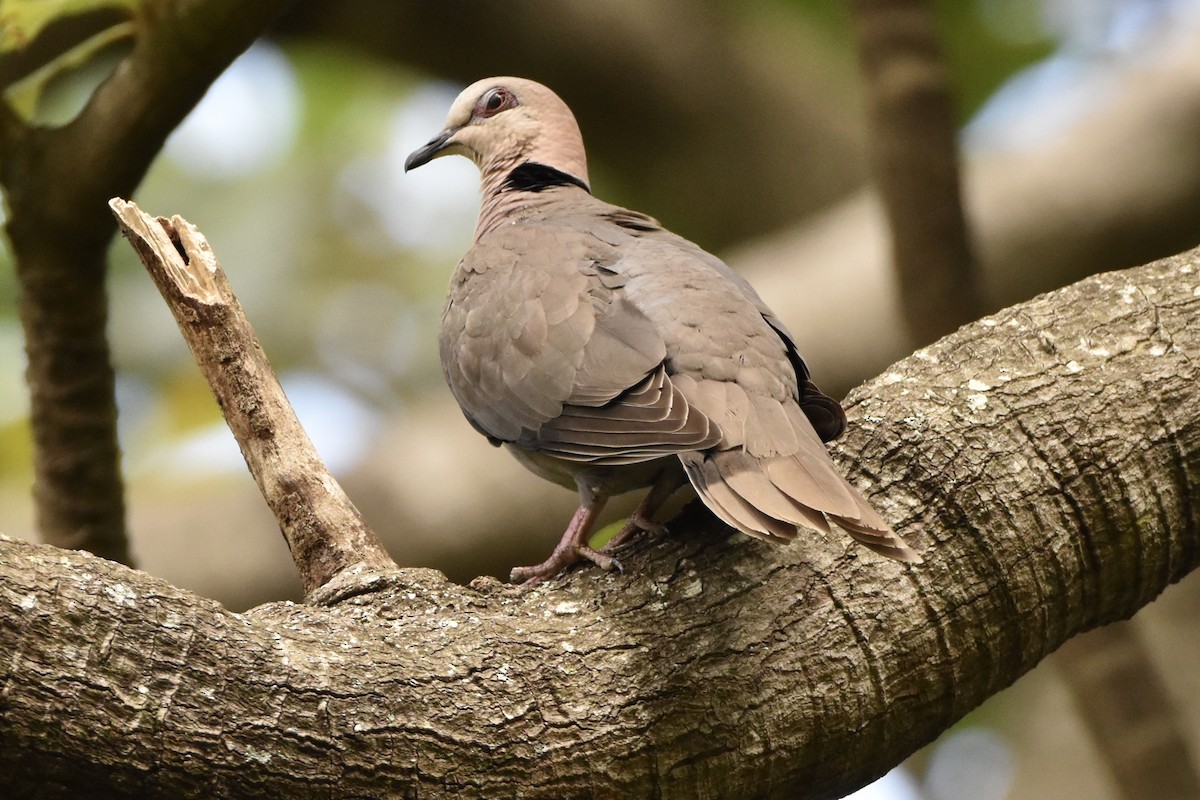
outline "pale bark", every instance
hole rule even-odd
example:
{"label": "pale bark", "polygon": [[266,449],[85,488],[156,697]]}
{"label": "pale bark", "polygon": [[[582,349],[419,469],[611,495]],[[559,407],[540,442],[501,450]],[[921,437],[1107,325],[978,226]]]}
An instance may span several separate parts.
{"label": "pale bark", "polygon": [[1129,615],[1200,562],[1200,506],[1190,499],[1200,478],[1200,324],[1200,251],[1135,270],[1099,276],[982,320],[895,365],[856,396],[850,432],[834,451],[899,531],[922,551],[927,563],[911,568],[874,557],[838,534],[780,548],[707,529],[700,515],[675,524],[675,534],[624,556],[625,575],[582,570],[525,594],[486,581],[462,588],[427,570],[406,570],[328,608],[274,603],[239,616],[138,572],[87,555],[0,539],[0,732],[0,789],[8,796],[251,797],[833,797],[883,772],[1079,632]]}

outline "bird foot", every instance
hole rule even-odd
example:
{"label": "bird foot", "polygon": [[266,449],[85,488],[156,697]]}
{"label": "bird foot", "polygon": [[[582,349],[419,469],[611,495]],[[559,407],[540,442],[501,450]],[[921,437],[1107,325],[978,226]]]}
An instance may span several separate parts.
{"label": "bird foot", "polygon": [[601,548],[601,552],[610,553],[616,550],[636,535],[643,532],[657,536],[664,536],[667,532],[667,526],[663,525],[635,512],[629,519],[623,528],[611,537],[607,543]]}
{"label": "bird foot", "polygon": [[616,558],[606,553],[595,550],[585,545],[580,545],[575,547],[558,549],[545,561],[538,565],[513,568],[510,573],[510,582],[519,583],[525,588],[535,586],[543,580],[553,577],[569,567],[582,561],[588,561],[606,571],[622,571],[622,566]]}

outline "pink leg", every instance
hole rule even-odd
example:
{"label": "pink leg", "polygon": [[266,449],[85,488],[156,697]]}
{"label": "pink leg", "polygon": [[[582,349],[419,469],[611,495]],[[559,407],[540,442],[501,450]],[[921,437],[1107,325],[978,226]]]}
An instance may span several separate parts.
{"label": "pink leg", "polygon": [[595,495],[590,489],[580,488],[581,503],[556,547],[548,558],[539,565],[513,568],[510,574],[510,580],[530,587],[547,578],[552,577],[568,567],[584,560],[590,561],[605,570],[620,568],[613,557],[592,549],[586,544],[592,528],[607,499],[607,495]]}
{"label": "pink leg", "polygon": [[639,532],[644,532],[660,535],[666,534],[666,526],[653,521],[652,517],[673,493],[686,482],[686,474],[667,470],[661,474],[647,494],[632,513],[626,525],[608,541],[602,549],[603,553],[611,553]]}

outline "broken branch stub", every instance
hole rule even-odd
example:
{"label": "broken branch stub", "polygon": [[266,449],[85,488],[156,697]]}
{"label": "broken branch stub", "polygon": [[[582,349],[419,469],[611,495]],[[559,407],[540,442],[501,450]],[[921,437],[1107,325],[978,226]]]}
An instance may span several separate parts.
{"label": "broken branch stub", "polygon": [[301,426],[253,330],[203,234],[181,217],[155,218],[141,211],[136,205],[116,197],[109,202],[124,236],[129,240],[169,306],[218,403],[257,484],[275,516],[291,552],[310,602],[331,602],[397,567],[331,474]]}

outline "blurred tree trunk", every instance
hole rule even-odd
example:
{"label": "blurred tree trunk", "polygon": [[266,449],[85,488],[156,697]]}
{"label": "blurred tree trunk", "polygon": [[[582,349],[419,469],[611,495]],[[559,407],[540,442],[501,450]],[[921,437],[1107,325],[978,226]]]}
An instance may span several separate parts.
{"label": "blurred tree trunk", "polygon": [[1193,401],[1200,374],[1200,296],[1194,292],[1200,250],[1137,270],[1101,275],[974,323],[894,366],[853,400],[851,427],[834,454],[927,561],[917,568],[880,560],[837,535],[777,548],[712,528],[701,511],[675,524],[677,533],[625,556],[625,575],[582,570],[526,593],[485,581],[461,588],[429,570],[405,570],[330,607],[273,604],[240,616],[137,572],[92,557],[0,539],[0,686],[0,789],[13,796],[451,797],[835,797],[877,777],[1079,632],[1128,616],[1200,563],[1200,507],[1189,499],[1200,481],[1200,407]]}
{"label": "blurred tree trunk", "polygon": [[1188,800],[1200,797],[1200,786],[1185,736],[1181,730],[1177,714],[1157,669],[1130,623],[1115,623],[1070,641],[1054,657],[1064,674],[1076,704],[1124,800],[1152,797],[1158,800]]}
{"label": "blurred tree trunk", "polygon": [[[1100,271],[1129,267],[1195,246],[1200,240],[1200,147],[1200,102],[1200,31],[1192,30],[1157,51],[1131,59],[1114,73],[1110,64],[1094,65],[1109,94],[1052,134],[1007,147],[968,147],[964,152],[964,187],[987,313]],[[907,335],[892,266],[886,219],[879,195],[866,191],[826,213],[727,254],[729,262],[747,276],[780,317],[790,325],[819,385],[837,396],[918,346]]]}
{"label": "blurred tree trunk", "polygon": [[26,377],[29,387],[34,450],[36,524],[44,541],[66,548],[83,548],[125,564],[131,561],[125,530],[123,493],[117,441],[114,378],[107,341],[106,246],[111,237],[110,225],[95,214],[76,214],[80,207],[63,197],[73,191],[72,164],[44,157],[46,132],[38,130],[5,141],[2,175],[12,216],[6,225],[15,258],[21,292],[19,305],[28,362]]}
{"label": "blurred tree trunk", "polygon": [[949,75],[942,60],[932,10],[927,0],[850,0],[849,5],[867,84],[876,180],[891,234],[891,253],[905,320],[913,343],[922,346],[982,314],[982,303],[963,205],[958,164],[957,127]]}
{"label": "blurred tree trunk", "polygon": [[[35,499],[38,529],[45,541],[67,548],[83,548],[117,561],[130,562],[117,440],[114,377],[107,340],[106,248],[116,229],[106,203],[113,195],[131,195],[169,134],[207,90],[208,86],[287,4],[281,0],[255,4],[250,11],[234,0],[183,0],[147,4],[137,16],[133,48],[75,118],[58,128],[22,120],[5,100],[0,101],[0,176],[9,210],[7,223],[20,285],[20,309],[27,355],[35,458]],[[40,66],[30,53],[52,60],[101,28],[122,21],[108,12],[99,17],[87,11],[84,24],[51,25],[24,50],[6,59],[0,73],[8,84]]]}

